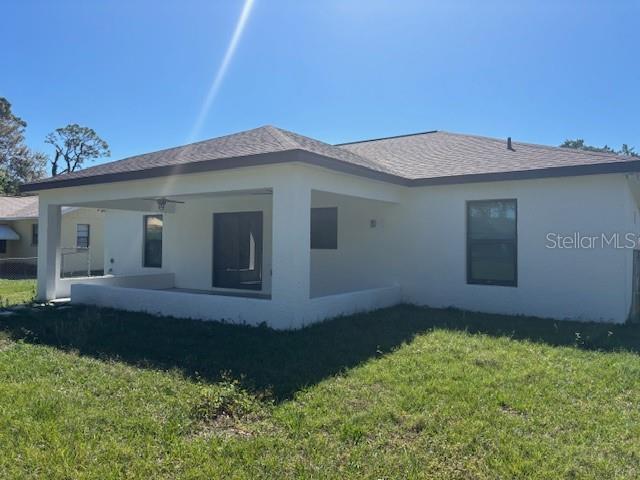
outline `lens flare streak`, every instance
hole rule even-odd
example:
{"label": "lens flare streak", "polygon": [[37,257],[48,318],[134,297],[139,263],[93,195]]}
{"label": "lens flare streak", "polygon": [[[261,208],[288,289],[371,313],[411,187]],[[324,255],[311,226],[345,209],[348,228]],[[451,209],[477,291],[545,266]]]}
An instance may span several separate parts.
{"label": "lens flare streak", "polygon": [[230,64],[233,58],[251,12],[255,0],[245,0],[241,13],[222,61],[212,82],[190,135],[187,141],[192,142],[199,133],[213,103],[223,82]]}

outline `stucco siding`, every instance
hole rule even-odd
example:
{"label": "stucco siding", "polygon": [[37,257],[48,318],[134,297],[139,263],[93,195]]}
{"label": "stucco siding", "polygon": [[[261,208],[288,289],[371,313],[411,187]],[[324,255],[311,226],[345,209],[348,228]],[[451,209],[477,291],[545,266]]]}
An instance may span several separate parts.
{"label": "stucco siding", "polygon": [[109,273],[120,275],[163,272],[172,272],[175,276],[175,287],[180,288],[206,290],[212,290],[213,246],[213,213],[230,212],[263,211],[263,284],[262,293],[270,293],[271,250],[271,218],[272,212],[271,195],[252,195],[250,196],[237,196],[184,199],[185,203],[176,206],[176,213],[163,213],[163,251],[162,268],[144,268],[143,263],[143,216],[150,213],[111,210],[107,212],[107,248],[105,252],[105,259]]}
{"label": "stucco siding", "polygon": [[[631,300],[632,250],[609,247],[586,249],[549,249],[547,233],[589,235],[638,233],[640,188],[635,197],[625,174],[617,174],[419,187],[401,187],[307,166],[287,164],[172,177],[170,181],[155,179],[46,191],[40,201],[108,208],[105,218],[105,270],[118,276],[151,273],[174,273],[175,288],[212,290],[213,212],[262,211],[264,220],[263,293],[272,293],[273,300],[228,299],[206,295],[197,298],[198,309],[183,308],[191,313],[223,304],[227,310],[247,302],[254,306],[237,319],[245,321],[266,304],[272,311],[265,320],[284,328],[318,320],[336,310],[329,308],[330,302],[345,299],[350,309],[375,295],[376,289],[392,289],[394,299],[417,304],[510,314],[621,322],[627,318]],[[468,200],[517,199],[518,231],[518,287],[468,285],[466,275],[466,204]],[[161,270],[142,267],[144,210],[154,206],[142,200],[162,195],[183,200],[172,213],[164,213],[163,263]],[[338,250],[307,250],[307,213],[309,208],[338,206]],[[265,188],[273,189],[274,196],[245,192]],[[336,296],[358,291],[370,292],[359,296]],[[170,305],[172,314],[180,311],[180,305]],[[147,294],[149,302],[162,293]],[[135,302],[135,295],[127,295],[128,301]]]}
{"label": "stucco siding", "polygon": [[[143,218],[145,212],[107,211],[107,250],[105,254],[109,273],[126,275],[148,273],[159,271],[174,272],[177,288],[212,290],[213,248],[213,217],[214,213],[253,211],[261,211],[263,215],[263,286],[261,293],[269,294],[271,290],[272,248],[272,195],[240,195],[208,198],[185,198],[185,203],[176,206],[176,212],[163,214],[163,257],[162,268],[144,268],[142,260],[143,248]],[[338,248],[334,250],[312,250],[310,267],[311,296],[315,297],[392,285],[395,278],[390,265],[391,256],[379,252],[388,252],[393,240],[385,226],[392,207],[385,203],[314,191],[311,202],[312,207],[338,207]],[[375,220],[375,227],[371,228],[371,220]],[[291,224],[290,229],[298,228]]]}
{"label": "stucco siding", "polygon": [[[625,321],[629,310],[631,282],[629,265],[632,257],[632,250],[607,247],[590,249],[549,249],[548,233],[593,235],[618,233],[624,234],[634,229],[629,212],[634,208],[623,174],[566,178],[417,188],[409,190],[402,205],[402,213],[395,217],[400,248],[404,252],[398,264],[405,301],[440,307],[454,306],[465,309],[489,312],[587,320]],[[470,285],[466,283],[466,200],[517,198],[518,258],[518,287]]]}
{"label": "stucco siding", "polygon": [[396,204],[356,198],[319,191],[313,191],[312,196],[312,207],[338,207],[338,236],[337,249],[311,249],[311,296],[316,297],[360,290],[371,289],[389,286],[397,282],[397,272],[393,265],[397,240],[393,231],[389,229],[389,220],[397,208]]}

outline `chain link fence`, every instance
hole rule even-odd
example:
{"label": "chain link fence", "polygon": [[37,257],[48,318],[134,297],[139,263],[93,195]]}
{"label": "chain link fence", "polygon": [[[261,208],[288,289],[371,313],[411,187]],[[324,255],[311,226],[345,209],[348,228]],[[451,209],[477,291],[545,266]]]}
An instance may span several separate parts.
{"label": "chain link fence", "polygon": [[21,258],[0,258],[0,279],[34,279],[37,275],[37,257],[25,257]]}

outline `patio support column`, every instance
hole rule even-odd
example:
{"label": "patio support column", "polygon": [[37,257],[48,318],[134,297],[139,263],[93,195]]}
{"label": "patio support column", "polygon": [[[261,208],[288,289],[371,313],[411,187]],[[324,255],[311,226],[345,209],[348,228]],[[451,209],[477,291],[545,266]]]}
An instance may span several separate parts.
{"label": "patio support column", "polygon": [[37,283],[37,300],[44,301],[52,300],[56,298],[56,287],[60,277],[61,241],[61,205],[51,205],[41,200],[39,206],[38,238]]}
{"label": "patio support column", "polygon": [[272,298],[283,311],[283,323],[288,323],[283,328],[298,327],[310,295],[310,224],[311,188],[301,179],[295,178],[273,188],[272,251]]}

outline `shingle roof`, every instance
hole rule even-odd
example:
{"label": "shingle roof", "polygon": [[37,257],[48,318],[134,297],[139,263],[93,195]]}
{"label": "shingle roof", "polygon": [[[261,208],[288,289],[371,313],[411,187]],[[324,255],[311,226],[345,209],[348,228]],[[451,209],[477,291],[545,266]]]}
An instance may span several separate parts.
{"label": "shingle roof", "polygon": [[307,137],[271,126],[266,126],[254,129],[182,146],[140,155],[98,165],[71,173],[39,180],[31,184],[55,182],[111,174],[148,170],[155,168],[181,165],[200,162],[298,150],[306,151],[347,163],[377,171],[384,171],[377,164],[350,151]]}
{"label": "shingle roof", "polygon": [[18,197],[10,196],[0,196],[0,219],[4,219],[33,218],[38,218],[38,196],[32,196]]}
{"label": "shingle roof", "polygon": [[270,163],[289,161],[305,161],[340,170],[407,185],[423,183],[453,183],[461,181],[481,181],[511,178],[524,178],[528,174],[541,176],[572,175],[640,170],[640,159],[617,155],[513,142],[511,150],[507,149],[506,140],[437,131],[336,145],[332,145],[272,126],[271,125],[191,144],[136,156],[87,168],[79,171],[37,181],[23,187],[23,192],[74,185],[109,182]]}
{"label": "shingle roof", "polygon": [[545,146],[519,142],[512,142],[512,150],[507,149],[506,141],[492,138],[438,131],[345,144],[339,146],[377,163],[391,173],[410,179],[424,179],[456,176],[539,170],[543,169],[635,161],[639,159],[613,154],[585,151],[573,149]]}

